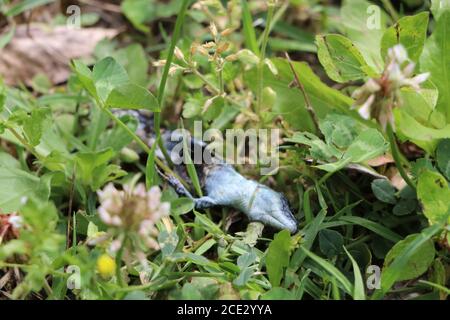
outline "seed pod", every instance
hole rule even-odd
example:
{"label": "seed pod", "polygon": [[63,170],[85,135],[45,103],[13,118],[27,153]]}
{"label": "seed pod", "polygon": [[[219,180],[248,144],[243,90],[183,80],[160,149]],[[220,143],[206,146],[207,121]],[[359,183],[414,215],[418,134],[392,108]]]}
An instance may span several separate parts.
{"label": "seed pod", "polygon": [[210,27],[210,31],[214,38],[216,38],[218,34],[218,31],[216,26],[213,21],[212,23],[211,21]]}
{"label": "seed pod", "polygon": [[184,60],[184,55],[182,51],[177,47],[175,47],[174,52],[174,53],[177,58],[177,59],[182,60]]}
{"label": "seed pod", "polygon": [[153,66],[157,67],[161,67],[165,66],[165,65],[167,61],[165,60],[157,60],[159,61],[155,61],[153,64]]}
{"label": "seed pod", "polygon": [[233,28],[228,28],[224,30],[221,33],[220,32],[221,36],[225,37],[231,34],[234,30]]}
{"label": "seed pod", "polygon": [[202,46],[198,46],[197,48],[197,52],[201,54],[202,55],[207,56],[209,55],[209,51]]}
{"label": "seed pod", "polygon": [[208,42],[202,45],[202,47],[206,49],[211,49],[215,47],[216,47],[216,43],[214,42]]}
{"label": "seed pod", "polygon": [[225,43],[221,43],[217,49],[216,53],[220,54],[224,52],[229,48],[230,44],[229,42],[223,42]]}
{"label": "seed pod", "polygon": [[232,54],[228,56],[225,59],[226,61],[231,62],[238,60],[238,55],[236,54]]}

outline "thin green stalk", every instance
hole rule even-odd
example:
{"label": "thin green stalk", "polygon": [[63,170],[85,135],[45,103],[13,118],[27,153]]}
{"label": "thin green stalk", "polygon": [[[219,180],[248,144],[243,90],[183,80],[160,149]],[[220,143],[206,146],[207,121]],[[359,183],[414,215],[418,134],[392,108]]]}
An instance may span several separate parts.
{"label": "thin green stalk", "polygon": [[415,191],[416,187],[409,177],[404,169],[402,164],[400,151],[399,151],[395,137],[390,123],[388,123],[387,126],[387,134],[389,139],[391,150],[392,155],[394,159],[398,170],[401,176],[410,187]]}
{"label": "thin green stalk", "polygon": [[121,269],[121,264],[124,251],[126,244],[128,240],[128,236],[126,233],[125,235],[120,248],[117,253],[116,258],[116,274],[117,282],[120,287],[124,287],[123,276],[122,278]]}
{"label": "thin green stalk", "polygon": [[223,67],[222,65],[219,69],[218,73],[219,87],[219,94],[222,96],[224,92],[224,88],[223,73]]}
{"label": "thin green stalk", "polygon": [[261,112],[262,104],[263,80],[263,75],[264,63],[266,52],[267,45],[270,32],[270,28],[274,12],[275,5],[271,0],[268,5],[268,9],[265,28],[262,41],[260,53],[260,60],[258,64],[257,91],[257,104],[255,112],[259,117]]}
{"label": "thin green stalk", "polygon": [[17,140],[22,143],[25,148],[39,160],[41,160],[41,157],[33,146],[29,144],[27,140],[22,136],[12,127],[8,125],[6,127],[14,136]]}
{"label": "thin green stalk", "polygon": [[157,99],[160,107],[160,112],[155,113],[154,117],[154,121],[155,131],[157,136],[156,140],[168,163],[172,163],[167,151],[161,139],[161,113],[164,108],[164,95],[167,81],[171,64],[173,59],[175,47],[179,38],[181,33],[181,29],[184,23],[185,17],[189,4],[190,0],[183,0],[180,11],[177,18],[168,53],[161,80],[158,91]]}
{"label": "thin green stalk", "polygon": [[[283,16],[283,15],[289,6],[290,2],[289,0],[286,0],[281,7],[275,12],[270,26],[269,33],[270,34],[274,27],[277,23]],[[261,45],[263,38],[263,34],[259,36],[258,43],[260,45]]]}
{"label": "thin green stalk", "polygon": [[[219,95],[220,95],[220,89],[218,88],[211,82],[193,66],[189,66],[191,67],[191,71],[211,89],[214,94]],[[226,96],[225,94],[224,99],[232,105],[236,106],[240,112],[244,113],[250,117],[255,118],[255,114],[253,113],[248,109],[244,106],[227,95]]]}
{"label": "thin green stalk", "polygon": [[389,13],[394,20],[397,21],[399,18],[399,16],[395,9],[390,0],[381,0],[382,3],[385,8]]}

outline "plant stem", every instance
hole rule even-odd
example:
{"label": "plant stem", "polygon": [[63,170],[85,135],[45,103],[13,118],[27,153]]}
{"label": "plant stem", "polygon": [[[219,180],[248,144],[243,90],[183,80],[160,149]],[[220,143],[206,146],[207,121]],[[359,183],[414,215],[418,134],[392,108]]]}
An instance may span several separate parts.
{"label": "plant stem", "polygon": [[268,9],[265,28],[262,40],[261,48],[260,53],[260,58],[257,69],[257,75],[258,73],[257,82],[258,80],[257,87],[257,103],[255,112],[259,117],[261,112],[262,104],[263,80],[264,63],[267,45],[270,32],[271,24],[274,12],[275,4],[270,1],[268,5]]}
{"label": "plant stem", "polygon": [[[271,32],[276,24],[281,18],[285,12],[288,8],[290,4],[290,0],[286,0],[278,10],[274,13],[272,21],[270,26],[269,33]],[[263,38],[264,34],[261,34],[259,38],[258,39],[258,45],[261,45]]]}
{"label": "plant stem", "polygon": [[[254,119],[258,120],[258,117],[244,106],[227,95],[224,95],[224,99],[229,103],[237,107],[239,111],[244,113],[248,116]],[[202,74],[196,69],[192,66],[189,67],[191,67],[191,71],[197,76],[212,90],[214,94],[219,95],[220,93],[220,89],[218,88],[212,83]]]}
{"label": "plant stem", "polygon": [[219,87],[219,94],[222,96],[224,92],[224,88],[223,73],[223,66],[220,66],[219,69],[218,73]]}
{"label": "plant stem", "polygon": [[401,159],[401,155],[399,150],[397,144],[393,131],[392,127],[390,123],[388,123],[387,126],[387,134],[389,139],[391,150],[392,155],[395,161],[398,171],[401,176],[410,187],[414,190],[416,190],[416,187],[407,174],[403,167]]}
{"label": "plant stem", "polygon": [[121,265],[123,254],[126,244],[128,240],[128,236],[126,233],[122,242],[121,246],[118,251],[115,259],[116,261],[116,274],[117,282],[120,287],[124,287],[124,284],[121,272]]}
{"label": "plant stem", "polygon": [[6,127],[14,136],[17,139],[23,144],[25,148],[39,160],[41,160],[41,157],[33,146],[28,143],[25,138],[21,135],[12,127],[8,125]]}
{"label": "plant stem", "polygon": [[399,18],[398,14],[392,4],[390,0],[381,0],[382,3],[385,8],[389,13],[394,20],[395,20],[394,22],[398,20]]}
{"label": "plant stem", "polygon": [[157,99],[160,107],[161,111],[154,114],[154,123],[156,135],[157,135],[156,140],[161,150],[169,164],[172,164],[171,160],[163,143],[161,139],[161,131],[160,127],[161,123],[161,113],[164,108],[164,94],[171,64],[173,59],[175,47],[180,35],[189,3],[189,0],[183,0],[180,11],[177,18],[168,53],[161,80],[158,91]]}

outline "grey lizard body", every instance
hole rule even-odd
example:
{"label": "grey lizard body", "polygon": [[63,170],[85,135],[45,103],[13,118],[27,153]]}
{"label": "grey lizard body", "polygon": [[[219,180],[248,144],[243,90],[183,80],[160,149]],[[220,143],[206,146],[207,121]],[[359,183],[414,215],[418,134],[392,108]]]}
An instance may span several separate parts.
{"label": "grey lizard body", "polygon": [[[229,164],[214,156],[213,164],[199,166],[203,189],[205,196],[198,198],[193,197],[189,191],[174,177],[169,177],[160,172],[174,188],[178,193],[193,199],[196,209],[204,209],[216,206],[222,206],[231,207],[239,210],[245,214],[251,221],[258,221],[278,229],[286,229],[293,233],[297,231],[297,221],[291,212],[287,201],[283,194],[277,192],[268,187],[253,180],[246,178],[240,174]],[[125,111],[138,119],[138,128],[137,132],[140,137],[149,144],[154,143],[154,136],[152,130],[152,118],[140,111]],[[163,141],[169,152],[172,151],[174,145],[178,141],[169,141],[170,132],[166,132],[163,136]],[[190,143],[200,145],[204,148],[205,144],[201,141],[191,139]]]}

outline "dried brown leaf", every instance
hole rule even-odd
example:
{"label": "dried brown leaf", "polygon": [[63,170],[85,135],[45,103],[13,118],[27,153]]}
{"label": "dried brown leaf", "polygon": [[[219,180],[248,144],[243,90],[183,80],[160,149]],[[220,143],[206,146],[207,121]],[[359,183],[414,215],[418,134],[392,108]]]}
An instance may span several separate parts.
{"label": "dried brown leaf", "polygon": [[30,86],[33,77],[40,73],[45,74],[54,85],[66,81],[70,73],[69,63],[71,59],[89,58],[92,54],[96,44],[101,40],[105,38],[112,38],[118,34],[117,29],[93,28],[84,28],[78,29],[65,26],[50,27],[45,25],[31,25],[28,31],[25,25],[22,25],[17,27],[14,37],[10,43],[0,51],[0,74],[8,85],[16,85],[23,83]]}

